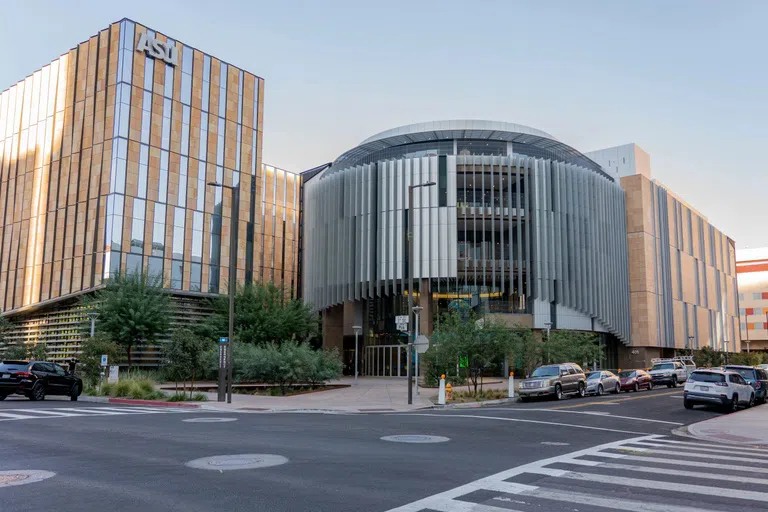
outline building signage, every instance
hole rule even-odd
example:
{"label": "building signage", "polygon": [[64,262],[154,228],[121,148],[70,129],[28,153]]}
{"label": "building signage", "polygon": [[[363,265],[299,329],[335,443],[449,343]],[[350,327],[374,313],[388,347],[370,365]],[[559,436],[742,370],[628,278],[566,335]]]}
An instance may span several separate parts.
{"label": "building signage", "polygon": [[149,56],[160,59],[170,65],[175,66],[178,64],[178,48],[174,44],[173,46],[153,38],[148,37],[146,32],[142,33],[141,34],[136,50],[145,52]]}

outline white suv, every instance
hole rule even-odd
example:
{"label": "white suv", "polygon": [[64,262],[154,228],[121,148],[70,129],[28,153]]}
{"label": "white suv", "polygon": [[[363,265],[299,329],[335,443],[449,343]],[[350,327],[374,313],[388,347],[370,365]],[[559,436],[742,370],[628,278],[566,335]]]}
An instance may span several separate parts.
{"label": "white suv", "polygon": [[750,408],[755,402],[755,391],[738,372],[711,369],[707,370],[699,369],[692,372],[684,389],[684,407],[691,410],[695,404],[716,404],[731,412],[735,411],[740,404]]}

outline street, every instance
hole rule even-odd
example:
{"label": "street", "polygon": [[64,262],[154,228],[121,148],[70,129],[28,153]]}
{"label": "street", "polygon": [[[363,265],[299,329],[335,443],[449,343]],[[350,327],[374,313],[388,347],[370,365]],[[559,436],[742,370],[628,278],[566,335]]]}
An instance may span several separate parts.
{"label": "street", "polygon": [[[708,444],[670,434],[673,429],[722,414],[712,409],[684,410],[681,389],[662,389],[646,392],[482,408],[370,414],[247,413],[126,406],[57,400],[36,403],[11,397],[0,404],[0,502],[3,510],[39,510],[41,495],[57,510],[164,511],[254,510],[273,511],[501,511],[649,510],[653,511],[768,510],[768,470],[763,463],[768,451]],[[45,471],[47,478],[24,485],[3,486],[3,476],[23,470]],[[195,461],[203,457],[245,455],[238,458]],[[387,440],[382,437],[415,435]],[[236,469],[239,463],[252,469]]]}

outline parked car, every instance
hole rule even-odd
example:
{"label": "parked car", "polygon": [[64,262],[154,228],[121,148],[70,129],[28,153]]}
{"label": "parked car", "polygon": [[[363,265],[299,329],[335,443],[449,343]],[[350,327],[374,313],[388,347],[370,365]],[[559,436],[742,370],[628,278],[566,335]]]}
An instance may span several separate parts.
{"label": "parked car", "polygon": [[619,393],[621,389],[619,378],[616,375],[609,371],[596,371],[589,374],[586,382],[587,386],[586,391],[587,394],[595,394],[601,396],[606,393]]}
{"label": "parked car", "polygon": [[585,375],[580,366],[574,363],[565,363],[561,364],[546,365],[536,368],[529,378],[525,379],[521,384],[518,391],[521,401],[526,401],[533,397],[552,396],[559,400],[566,394],[575,394],[580,397],[585,396],[587,384]]}
{"label": "parked car", "polygon": [[39,361],[3,361],[0,365],[0,400],[4,400],[10,394],[21,394],[34,401],[44,400],[46,395],[58,395],[69,396],[72,401],[76,401],[83,388],[82,380],[72,374],[56,363]]}
{"label": "parked car", "polygon": [[689,410],[696,404],[712,404],[719,405],[728,411],[736,411],[739,405],[750,407],[755,403],[755,391],[739,373],[733,371],[708,369],[694,371],[685,385],[684,392],[684,407]]}
{"label": "parked car", "polygon": [[766,398],[768,390],[768,371],[757,367],[734,365],[726,365],[724,370],[734,371],[738,373],[744,378],[746,382],[754,388],[755,392],[756,403],[762,404],[766,402]]}
{"label": "parked car", "polygon": [[653,365],[650,371],[651,378],[654,385],[658,385],[665,384],[669,387],[677,387],[678,384],[685,383],[688,379],[688,372],[684,363],[677,358],[671,359],[652,359]]}
{"label": "parked car", "polygon": [[647,371],[640,369],[636,370],[628,370],[619,372],[618,374],[620,381],[621,390],[628,392],[634,390],[636,392],[643,388],[647,388],[648,390],[652,390],[654,385],[651,376]]}

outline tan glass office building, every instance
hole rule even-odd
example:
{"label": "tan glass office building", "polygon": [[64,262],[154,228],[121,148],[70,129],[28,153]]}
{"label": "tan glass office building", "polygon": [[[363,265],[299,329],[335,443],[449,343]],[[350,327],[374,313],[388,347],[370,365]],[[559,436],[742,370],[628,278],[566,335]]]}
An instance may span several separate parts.
{"label": "tan glass office building", "polygon": [[[47,342],[53,360],[66,360],[76,353],[82,315],[76,296],[97,289],[112,273],[139,270],[160,276],[181,306],[176,321],[203,313],[200,298],[228,291],[231,197],[229,190],[205,186],[210,181],[240,188],[237,267],[238,282],[273,280],[297,292],[297,270],[293,262],[298,248],[298,177],[270,166],[261,171],[263,80],[251,73],[125,18],[101,31],[0,94],[0,311],[15,324],[10,338],[19,342]],[[157,352],[148,347],[137,355],[146,363],[155,362]]]}

